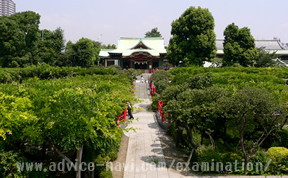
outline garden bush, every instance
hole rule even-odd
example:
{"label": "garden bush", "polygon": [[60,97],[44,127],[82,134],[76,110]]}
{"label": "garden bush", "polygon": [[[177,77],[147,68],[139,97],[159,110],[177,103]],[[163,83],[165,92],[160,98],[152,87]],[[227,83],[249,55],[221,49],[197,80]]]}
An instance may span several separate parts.
{"label": "garden bush", "polygon": [[[284,79],[288,77],[288,70],[284,68],[271,67],[265,68],[245,67],[206,68],[186,67],[169,70],[167,75],[172,82],[161,94],[161,98],[165,104],[163,109],[164,113],[171,113],[171,124],[169,130],[175,138],[183,137],[187,147],[197,149],[197,161],[215,161],[228,162],[236,159],[242,162],[243,157],[245,166],[250,161],[255,163],[260,162],[267,163],[269,156],[263,150],[269,148],[273,145],[284,146],[287,144],[287,133],[285,129],[281,130],[283,126],[287,125],[287,120],[285,117],[287,114],[288,92],[288,88]],[[282,162],[281,167],[274,165],[271,170],[265,173],[270,174],[284,173],[286,168]],[[244,174],[265,174],[260,171],[241,170],[229,173]],[[186,130],[186,134],[177,133],[178,129]],[[215,150],[206,147],[210,144],[216,146]],[[279,135],[283,141],[280,142],[274,137]],[[279,117],[271,117],[276,113],[280,113]],[[202,136],[200,141],[196,139],[198,135]],[[166,78],[164,74],[161,78]],[[278,167],[276,172],[275,166]]]}
{"label": "garden bush", "polygon": [[288,149],[283,147],[272,147],[268,149],[267,154],[268,158],[272,159],[271,160],[271,163],[269,167],[269,172],[273,173],[274,174],[287,174],[288,172]]}
{"label": "garden bush", "polygon": [[[210,167],[210,170],[206,172],[216,172],[231,173],[235,171],[235,167],[234,164],[236,160],[238,164],[239,162],[237,169],[241,169],[242,161],[242,157],[239,155],[235,153],[227,152],[228,153],[223,153],[218,150],[214,150],[213,151],[212,146],[206,146],[202,145],[197,149],[196,153],[197,161],[200,166],[203,163],[209,163]],[[233,169],[229,170],[224,167],[230,164],[230,163],[233,164],[232,168]],[[224,164],[223,165],[223,169],[219,167],[220,163]],[[211,169],[214,170],[215,171],[211,171]],[[218,167],[218,169],[215,168]],[[218,166],[216,165],[219,164]]]}
{"label": "garden bush", "polygon": [[[95,158],[98,155],[104,155],[108,161],[117,158],[116,153],[120,146],[123,134],[123,130],[117,127],[116,121],[117,117],[124,108],[127,100],[136,100],[131,92],[132,83],[128,78],[122,75],[87,75],[49,80],[41,80],[38,78],[32,78],[28,80],[24,80],[22,84],[14,83],[0,85],[0,113],[3,117],[0,117],[0,147],[6,151],[21,150],[21,156],[27,157],[28,161],[37,161],[41,160],[42,151],[36,149],[31,152],[26,151],[33,147],[41,148],[44,144],[51,150],[55,150],[59,150],[72,160],[76,152],[84,145],[83,157],[89,157],[88,162]],[[53,154],[46,154],[46,160],[57,162],[59,155],[55,151]]]}

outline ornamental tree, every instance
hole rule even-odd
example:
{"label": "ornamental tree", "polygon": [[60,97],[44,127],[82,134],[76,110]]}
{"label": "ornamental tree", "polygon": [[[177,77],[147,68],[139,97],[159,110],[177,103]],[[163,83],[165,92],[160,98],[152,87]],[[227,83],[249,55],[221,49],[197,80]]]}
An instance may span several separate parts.
{"label": "ornamental tree", "polygon": [[254,37],[250,34],[250,29],[246,27],[244,27],[240,29],[233,23],[226,27],[224,34],[225,37],[223,45],[224,47],[224,53],[225,55],[223,59],[223,66],[231,66],[236,63],[238,63],[243,66],[245,67],[250,66],[252,66],[258,58],[259,54],[256,48],[255,47],[255,41]]}
{"label": "ornamental tree", "polygon": [[171,35],[173,36],[170,40],[169,45],[167,51],[167,58],[171,64],[178,65],[180,61],[184,61],[186,65],[191,65],[202,66],[204,61],[209,61],[216,56],[216,36],[214,30],[214,19],[212,15],[208,9],[203,9],[200,7],[197,8],[193,7],[189,7],[179,18],[172,22],[172,26]]}
{"label": "ornamental tree", "polygon": [[241,148],[245,161],[244,172],[246,173],[247,169],[247,165],[250,159],[250,156],[257,151],[257,149],[261,146],[268,136],[273,134],[273,132],[277,130],[281,130],[286,123],[287,125],[287,109],[276,100],[271,93],[261,89],[248,87],[246,87],[240,90],[239,90],[231,97],[223,97],[217,101],[218,109],[222,115],[228,119],[226,124],[231,128],[234,129],[234,132],[239,134],[239,140]]}
{"label": "ornamental tree", "polygon": [[[175,85],[167,87],[162,93],[161,96],[165,104],[163,108],[164,113],[170,113],[171,117],[170,118],[173,124],[177,131],[175,134],[176,141],[176,145],[180,144],[180,139],[188,146],[192,146],[193,149],[197,149],[199,146],[194,137],[193,131],[196,129],[201,132],[203,142],[204,133],[209,136],[212,144],[214,145],[214,141],[210,134],[211,132],[210,128],[213,123],[212,119],[209,117],[208,113],[214,109],[214,102],[218,99],[223,96],[224,90],[212,87],[212,79],[209,74],[205,76],[196,76],[189,78],[184,82],[180,85]],[[187,135],[183,134],[184,128],[185,128]]]}

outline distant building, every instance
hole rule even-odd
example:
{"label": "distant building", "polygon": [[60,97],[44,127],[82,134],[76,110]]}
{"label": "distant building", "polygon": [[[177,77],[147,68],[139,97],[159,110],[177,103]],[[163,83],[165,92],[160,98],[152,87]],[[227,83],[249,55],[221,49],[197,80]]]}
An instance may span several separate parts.
{"label": "distant building", "polygon": [[0,16],[11,16],[11,15],[16,13],[16,4],[11,0],[0,0]]}
{"label": "distant building", "polygon": [[[287,63],[288,63],[288,48],[285,48],[284,46],[279,40],[275,39],[273,40],[255,40],[255,46],[256,48],[265,47],[265,51],[271,53],[275,52],[279,59],[284,62]],[[217,53],[217,57],[219,58],[223,58],[224,56],[224,49],[223,44],[224,40],[216,40]]]}
{"label": "distant building", "polygon": [[100,52],[99,57],[104,60],[105,67],[112,65],[118,65],[124,68],[130,68],[141,69],[146,72],[150,69],[159,69],[163,68],[163,66],[167,61],[165,58],[166,52],[167,54],[164,44],[164,38],[160,37],[140,38],[119,37],[121,38],[118,41],[118,49],[102,49]]}

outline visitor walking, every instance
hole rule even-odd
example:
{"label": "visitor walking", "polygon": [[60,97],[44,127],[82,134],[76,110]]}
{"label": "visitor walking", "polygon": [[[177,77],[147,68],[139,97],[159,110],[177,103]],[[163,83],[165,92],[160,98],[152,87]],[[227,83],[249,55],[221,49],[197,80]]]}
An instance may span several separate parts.
{"label": "visitor walking", "polygon": [[132,107],[129,101],[127,101],[128,111],[129,119],[134,119],[132,112]]}

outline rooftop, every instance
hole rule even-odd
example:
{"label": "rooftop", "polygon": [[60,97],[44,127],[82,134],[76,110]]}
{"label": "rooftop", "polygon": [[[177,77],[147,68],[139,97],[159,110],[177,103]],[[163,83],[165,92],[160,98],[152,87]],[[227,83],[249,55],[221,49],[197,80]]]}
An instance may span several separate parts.
{"label": "rooftop", "polygon": [[129,56],[136,52],[146,52],[152,55],[153,56],[159,56],[163,53],[167,53],[165,48],[164,45],[164,38],[160,37],[139,38],[131,37],[120,37],[118,41],[118,48],[115,50],[106,50],[101,50],[99,56],[102,57],[108,57],[111,55],[108,53],[115,53],[122,54],[122,56]]}
{"label": "rooftop", "polygon": [[[255,44],[256,48],[265,47],[266,50],[285,50],[284,46],[282,46],[282,43],[277,40],[255,40]],[[224,49],[223,44],[224,40],[216,40],[216,45],[218,50],[222,50]]]}

